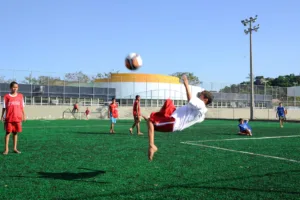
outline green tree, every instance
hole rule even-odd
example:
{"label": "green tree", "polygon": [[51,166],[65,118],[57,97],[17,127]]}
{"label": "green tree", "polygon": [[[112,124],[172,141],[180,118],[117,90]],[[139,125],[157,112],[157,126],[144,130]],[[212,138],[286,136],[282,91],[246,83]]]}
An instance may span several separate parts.
{"label": "green tree", "polygon": [[0,76],[0,83],[5,83],[5,76]]}
{"label": "green tree", "polygon": [[65,79],[66,81],[75,82],[89,83],[92,82],[92,77],[90,77],[82,72],[83,71],[78,71],[80,72],[68,73],[65,75]]}
{"label": "green tree", "polygon": [[170,74],[170,76],[174,76],[179,78],[181,82],[182,78],[181,77],[185,74],[187,77],[189,81],[190,86],[191,85],[195,85],[194,86],[200,85],[201,81],[200,83],[199,76],[198,78],[195,74],[194,76],[194,73],[188,72],[175,72],[177,73]]}
{"label": "green tree", "polygon": [[17,81],[14,79],[6,79],[5,76],[0,76],[0,83],[11,83],[13,81]]}
{"label": "green tree", "polygon": [[57,85],[58,82],[58,85],[63,85],[63,81],[58,77],[44,76],[34,77],[30,74],[29,76],[26,76],[22,82],[22,83],[26,84],[39,85]]}
{"label": "green tree", "polygon": [[[255,86],[254,88],[255,94],[264,94],[265,92],[268,94],[272,94],[274,98],[278,99],[282,99],[287,98],[287,91],[286,87],[291,87],[296,85],[300,85],[300,75],[298,76],[297,77],[295,74],[285,75],[279,76],[276,78],[271,78],[269,77],[265,78],[264,76],[256,76],[254,80],[254,84]],[[232,84],[231,86],[227,86],[221,89],[220,92],[229,93],[250,93],[250,86],[249,81],[245,81],[238,84]],[[249,79],[249,77],[246,78]]]}
{"label": "green tree", "polygon": [[113,70],[109,72],[96,73],[98,74],[97,75],[92,77],[92,80],[99,79],[109,78],[112,76],[110,75],[114,73],[118,74],[120,72],[118,71]]}

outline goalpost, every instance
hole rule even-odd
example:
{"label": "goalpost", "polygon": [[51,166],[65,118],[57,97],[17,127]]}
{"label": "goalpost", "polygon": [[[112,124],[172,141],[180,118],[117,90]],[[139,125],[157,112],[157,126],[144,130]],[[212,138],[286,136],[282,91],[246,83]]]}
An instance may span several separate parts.
{"label": "goalpost", "polygon": [[[89,119],[106,119],[108,115],[108,106],[102,106],[98,108],[97,107],[96,111],[90,111],[88,118]],[[76,112],[72,112],[71,109],[67,109],[63,111],[62,116],[63,119],[71,119],[86,120],[87,118],[85,114],[85,110],[84,112],[82,111]]]}

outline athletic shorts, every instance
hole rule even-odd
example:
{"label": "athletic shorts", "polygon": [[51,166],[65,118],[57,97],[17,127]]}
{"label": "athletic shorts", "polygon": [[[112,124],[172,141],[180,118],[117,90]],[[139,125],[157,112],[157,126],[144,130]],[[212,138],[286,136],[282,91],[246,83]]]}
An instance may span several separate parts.
{"label": "athletic shorts", "polygon": [[111,113],[110,118],[111,123],[116,124],[117,118],[114,118],[112,115]]}
{"label": "athletic shorts", "polygon": [[5,131],[8,133],[17,133],[22,132],[22,123],[20,122],[5,122],[4,127]]}
{"label": "athletic shorts", "polygon": [[[245,130],[244,131],[240,131],[240,132],[245,134],[249,133]],[[252,132],[251,128],[250,130],[249,128],[250,132]]]}
{"label": "athletic shorts", "polygon": [[133,111],[133,116],[137,116],[135,115],[141,116],[141,115],[140,111],[139,114],[137,111]]}
{"label": "athletic shorts", "polygon": [[166,100],[163,106],[159,112],[155,112],[151,113],[150,117],[150,121],[154,124],[154,129],[155,131],[164,132],[173,132],[174,128],[175,120],[176,119],[171,116],[176,109],[176,108],[174,105],[172,100],[168,99],[169,100]]}
{"label": "athletic shorts", "polygon": [[279,120],[286,120],[286,117],[284,116],[279,116]]}

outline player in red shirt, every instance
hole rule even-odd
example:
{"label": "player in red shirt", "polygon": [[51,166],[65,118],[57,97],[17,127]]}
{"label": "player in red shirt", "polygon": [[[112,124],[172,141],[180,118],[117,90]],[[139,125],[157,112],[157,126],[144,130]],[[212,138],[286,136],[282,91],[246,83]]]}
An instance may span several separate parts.
{"label": "player in red shirt", "polygon": [[87,107],[85,112],[86,118],[86,119],[90,119],[89,118],[90,111],[88,107]]}
{"label": "player in red shirt", "polygon": [[7,155],[9,151],[8,147],[9,143],[10,134],[13,133],[13,140],[14,152],[17,153],[22,153],[17,149],[18,133],[22,132],[22,121],[25,121],[24,103],[24,99],[22,94],[18,92],[18,83],[14,82],[11,82],[10,86],[11,92],[7,94],[4,96],[2,112],[1,116],[1,120],[4,122],[5,126],[6,135],[5,136],[5,149],[3,153],[5,155]]}
{"label": "player in red shirt", "polygon": [[141,117],[140,104],[140,96],[138,95],[136,95],[136,97],[135,101],[133,105],[133,113],[134,123],[130,129],[129,130],[132,135],[133,133],[133,129],[136,125],[137,129],[137,134],[139,135],[143,135],[143,133],[141,133],[140,128]]}
{"label": "player in red shirt", "polygon": [[108,115],[108,119],[109,117],[111,122],[110,133],[114,134],[115,133],[114,128],[114,123],[115,125],[118,117],[118,106],[116,102],[116,99],[114,98],[112,98],[112,102],[109,106]]}
{"label": "player in red shirt", "polygon": [[79,107],[77,101],[73,106],[72,113],[78,112],[77,113],[79,112]]}

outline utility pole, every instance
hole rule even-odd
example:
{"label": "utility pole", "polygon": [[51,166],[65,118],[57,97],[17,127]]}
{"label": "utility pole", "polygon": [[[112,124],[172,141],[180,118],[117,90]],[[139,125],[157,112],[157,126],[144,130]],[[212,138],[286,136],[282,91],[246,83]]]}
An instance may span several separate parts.
{"label": "utility pole", "polygon": [[250,108],[250,120],[253,120],[254,118],[254,109],[255,105],[254,98],[254,88],[253,75],[252,58],[252,32],[255,31],[256,33],[259,28],[259,23],[257,26],[253,26],[252,28],[253,23],[257,20],[257,14],[254,18],[252,17],[249,18],[241,21],[241,22],[244,26],[248,26],[250,27],[244,30],[244,31],[246,35],[249,34],[250,38],[250,81],[251,85]]}
{"label": "utility pole", "polygon": [[296,87],[298,84],[298,82],[293,82],[294,88],[293,87],[294,91],[294,107],[296,107]]}
{"label": "utility pole", "polygon": [[268,80],[264,79],[262,81],[264,84],[264,104],[267,104],[265,103],[266,99],[266,85],[268,82]]}

